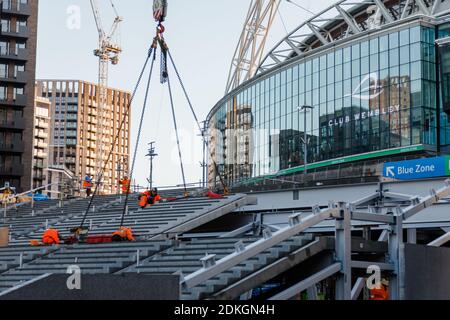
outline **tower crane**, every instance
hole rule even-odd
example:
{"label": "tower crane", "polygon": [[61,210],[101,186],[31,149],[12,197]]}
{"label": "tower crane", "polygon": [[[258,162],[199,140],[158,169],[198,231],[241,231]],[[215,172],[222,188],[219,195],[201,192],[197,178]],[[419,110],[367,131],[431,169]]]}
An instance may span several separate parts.
{"label": "tower crane", "polygon": [[123,18],[119,15],[113,2],[110,0],[111,5],[115,13],[115,18],[109,33],[106,32],[103,26],[98,4],[98,0],[90,0],[90,2],[98,32],[99,38],[99,44],[98,49],[94,50],[94,55],[99,58],[98,85],[97,116],[97,132],[96,155],[96,172],[98,176],[97,181],[101,181],[100,173],[102,173],[104,152],[104,141],[103,136],[105,116],[107,115],[106,109],[107,101],[108,74],[109,62],[113,65],[117,65],[119,62],[119,56],[122,51],[121,45],[118,43],[117,36],[121,22],[123,21]]}
{"label": "tower crane", "polygon": [[233,57],[229,72],[226,89],[226,94],[247,80],[254,76],[261,61],[269,32],[272,26],[282,0],[252,0],[249,9],[241,35]]}

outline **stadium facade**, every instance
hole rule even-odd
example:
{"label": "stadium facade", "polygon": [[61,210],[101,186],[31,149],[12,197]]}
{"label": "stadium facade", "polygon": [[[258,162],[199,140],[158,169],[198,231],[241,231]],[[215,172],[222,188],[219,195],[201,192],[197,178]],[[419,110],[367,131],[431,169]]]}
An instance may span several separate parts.
{"label": "stadium facade", "polygon": [[[304,23],[279,42],[264,60],[255,76],[222,98],[207,116],[211,156],[228,184],[233,185],[263,177],[290,175],[309,170],[376,159],[382,160],[394,155],[407,155],[411,157],[433,156],[450,152],[450,43],[450,1],[379,1],[356,4],[340,1]],[[219,181],[215,166],[209,165],[209,184]],[[304,153],[304,138],[308,149]]]}

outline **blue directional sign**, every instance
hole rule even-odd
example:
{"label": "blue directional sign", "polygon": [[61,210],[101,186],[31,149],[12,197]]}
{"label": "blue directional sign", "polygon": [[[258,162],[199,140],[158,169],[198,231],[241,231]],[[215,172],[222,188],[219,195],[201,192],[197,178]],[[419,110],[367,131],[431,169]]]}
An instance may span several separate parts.
{"label": "blue directional sign", "polygon": [[384,164],[383,175],[384,177],[399,180],[412,180],[426,178],[438,177],[442,177],[448,175],[449,167],[449,157],[437,157],[433,158],[426,158],[414,160],[407,161],[386,163]]}

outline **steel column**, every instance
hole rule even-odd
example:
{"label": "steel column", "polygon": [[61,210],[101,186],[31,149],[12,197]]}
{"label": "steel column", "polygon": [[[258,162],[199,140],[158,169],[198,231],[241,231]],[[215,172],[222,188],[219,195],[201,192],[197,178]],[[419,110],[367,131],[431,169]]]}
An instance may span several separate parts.
{"label": "steel column", "polygon": [[389,287],[390,289],[390,300],[402,300],[404,296],[404,254],[403,231],[403,220],[402,215],[397,215],[395,224],[390,226],[390,232],[388,237],[389,261],[390,264],[394,265],[394,270],[391,278]]}
{"label": "steel column", "polygon": [[350,213],[348,207],[345,203],[339,203],[339,208],[341,217],[336,219],[336,231],[335,235],[336,257],[337,261],[341,263],[341,270],[336,283],[336,300],[351,300],[351,224]]}

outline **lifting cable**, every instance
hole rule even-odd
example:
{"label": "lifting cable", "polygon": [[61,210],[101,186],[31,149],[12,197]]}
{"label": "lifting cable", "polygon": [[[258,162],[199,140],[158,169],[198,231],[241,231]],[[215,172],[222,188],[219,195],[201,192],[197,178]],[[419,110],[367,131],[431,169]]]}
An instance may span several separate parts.
{"label": "lifting cable", "polygon": [[[121,133],[126,117],[128,114],[150,59],[152,58],[151,64],[141,116],[132,164],[130,171],[128,189],[126,195],[125,202],[121,218],[120,226],[122,229],[128,209],[129,197],[131,189],[131,183],[135,167],[137,152],[139,147],[145,113],[149,94],[152,75],[156,58],[156,53],[159,41],[161,49],[161,83],[163,84],[167,82],[169,91],[172,115],[176,136],[181,170],[185,194],[187,197],[187,187],[183,162],[177,122],[175,111],[173,95],[168,71],[167,58],[168,56],[175,71],[193,116],[198,126],[204,142],[209,152],[209,143],[205,134],[205,130],[202,129],[186,89],[166,43],[162,35],[166,29],[159,23],[157,30],[157,35],[154,39],[151,48],[149,49],[147,57],[131,97],[124,117],[121,122],[117,135],[116,135],[106,162],[99,176],[99,181],[97,181],[95,189],[87,208],[79,228],[75,232],[81,232],[88,215],[89,211],[98,192],[104,173],[112,155]],[[212,153],[209,153],[219,178],[226,194],[228,190]]]}
{"label": "lifting cable", "polygon": [[[153,52],[153,58],[151,64],[145,95],[144,101],[142,109],[138,131],[133,158],[132,164],[130,172],[129,181],[131,182],[133,177],[136,160],[139,145],[142,132],[143,121],[144,119],[147,105],[150,88],[155,59],[156,59],[156,47],[157,49],[156,37],[149,52],[150,57]],[[125,217],[127,213],[128,209],[129,196],[131,188],[131,183],[129,183],[125,199],[125,202],[121,218],[120,227],[121,229],[123,226]]]}
{"label": "lifting cable", "polygon": [[147,69],[148,63],[150,60],[153,49],[153,45],[149,50],[145,62],[138,78],[137,83],[134,89],[127,106],[125,113],[118,129],[118,132],[115,137],[109,154],[104,166],[99,176],[99,180],[96,182],[96,186],[80,225],[78,231],[82,230],[88,214],[93,204],[94,199],[98,194],[99,189],[103,175],[112,156],[114,150],[117,144],[126,120],[129,113],[130,113],[131,105],[135,97],[143,77],[145,70]]}
{"label": "lifting cable", "polygon": [[209,142],[205,133],[205,131],[201,126],[195,111],[193,105],[189,96],[182,80],[170,51],[167,50],[169,58],[171,62],[178,79],[181,87],[184,93],[186,99],[190,108],[192,114],[196,122],[200,132],[203,140],[207,148],[207,150],[212,161],[216,172],[218,175],[223,188],[226,195],[229,191],[217,164],[214,158],[214,154],[210,150],[209,146]]}
{"label": "lifting cable", "polygon": [[187,187],[184,169],[184,165],[183,163],[181,149],[179,135],[176,117],[175,113],[173,97],[171,88],[170,79],[168,75],[167,76],[167,80],[169,92],[170,102],[171,104],[172,114],[174,125],[176,136],[178,150],[181,169],[181,170],[183,181],[185,196],[187,196]]}

